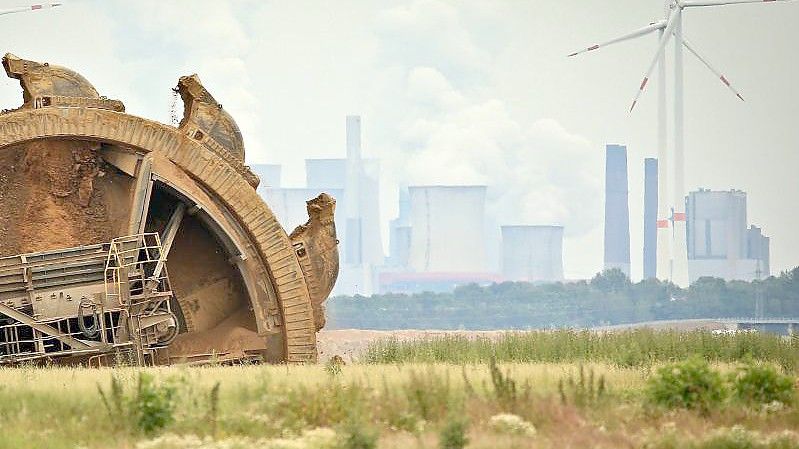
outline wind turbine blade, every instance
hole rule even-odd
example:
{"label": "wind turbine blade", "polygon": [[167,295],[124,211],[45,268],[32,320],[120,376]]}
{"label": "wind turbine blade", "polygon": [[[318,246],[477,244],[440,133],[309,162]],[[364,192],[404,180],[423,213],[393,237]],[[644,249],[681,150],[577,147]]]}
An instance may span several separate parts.
{"label": "wind turbine blade", "polygon": [[711,65],[706,59],[702,57],[691,43],[683,36],[683,42],[685,47],[695,56],[713,73],[742,101],[744,101],[744,99],[734,86],[733,87],[726,77]]}
{"label": "wind turbine blade", "polygon": [[18,7],[7,9],[0,10],[0,15],[3,15],[17,13],[47,9],[54,7],[61,6],[61,3],[51,3],[47,2],[49,3],[37,4],[22,7]]}
{"label": "wind turbine blade", "polygon": [[792,1],[794,0],[687,0],[680,3],[684,7],[693,7],[716,6],[736,4],[751,3],[776,2]]}
{"label": "wind turbine blade", "polygon": [[680,19],[681,12],[680,8],[674,8],[669,17],[657,50],[635,97],[630,108],[630,112],[632,112],[645,88],[649,80],[651,74],[658,62],[669,40],[672,36],[673,31],[677,23]]}
{"label": "wind turbine blade", "polygon": [[593,45],[584,49],[575,52],[568,55],[570,57],[583,53],[595,50],[612,44],[629,40],[645,35],[659,29],[665,28],[666,24],[666,20],[660,20],[662,21],[655,22],[629,33],[602,43]]}

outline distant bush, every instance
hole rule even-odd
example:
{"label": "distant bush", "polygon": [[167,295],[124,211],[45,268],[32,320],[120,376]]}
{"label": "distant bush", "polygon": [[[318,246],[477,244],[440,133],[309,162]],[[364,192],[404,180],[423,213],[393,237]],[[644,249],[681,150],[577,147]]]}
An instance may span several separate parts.
{"label": "distant bush", "polygon": [[793,402],[795,398],[794,379],[790,376],[782,374],[773,365],[750,362],[740,367],[731,377],[732,393],[736,398],[747,404],[770,404],[774,402],[789,404]]}
{"label": "distant bush", "polygon": [[489,366],[494,393],[498,403],[504,410],[509,411],[513,410],[518,400],[518,397],[516,381],[512,378],[509,373],[503,373],[497,365],[495,360],[491,358]]}
{"label": "distant bush", "polygon": [[352,411],[348,419],[341,425],[340,434],[342,435],[341,442],[342,449],[376,449],[379,434],[374,428],[369,425],[363,417],[356,411]]}
{"label": "distant bush", "polygon": [[111,386],[108,393],[98,386],[100,396],[109,416],[119,429],[129,429],[131,424],[135,424],[135,428],[145,433],[150,434],[162,429],[174,421],[175,397],[176,387],[168,383],[158,383],[150,373],[141,372],[138,377],[135,391],[129,391],[117,377],[112,377]]}
{"label": "distant bush", "polygon": [[428,369],[424,371],[411,370],[408,379],[402,384],[402,390],[410,410],[424,421],[436,420],[446,416],[453,398],[453,389],[448,377],[443,377]]}
{"label": "distant bush", "polygon": [[153,376],[142,372],[139,376],[136,395],[133,400],[137,421],[137,426],[146,433],[151,433],[161,429],[174,421],[174,412],[175,404],[173,400],[175,393],[175,387],[167,384],[163,385],[157,384]]}
{"label": "distant bush", "polygon": [[655,375],[650,378],[647,393],[648,399],[654,404],[668,408],[682,408],[696,410],[706,413],[716,406],[720,405],[725,398],[726,392],[722,376],[705,361],[697,357],[693,357],[685,361],[669,364],[658,369]]}
{"label": "distant bush", "polygon": [[757,296],[763,296],[763,314],[767,317],[799,317],[799,267],[759,281],[744,282],[705,277],[699,279],[685,290],[671,283],[650,279],[632,283],[617,269],[599,274],[589,281],[546,283],[506,282],[483,286],[473,284],[458,286],[452,292],[401,294],[392,293],[369,296],[337,296],[327,302],[327,329],[465,329],[469,330],[579,328],[660,320],[675,320],[697,318],[732,318],[753,316]]}
{"label": "distant bush", "polygon": [[468,424],[462,414],[450,413],[447,418],[439,434],[439,445],[440,449],[464,449],[468,443],[469,440],[466,434],[468,428]]}
{"label": "distant bush", "polygon": [[566,380],[560,379],[558,385],[558,389],[561,400],[564,405],[570,403],[579,407],[589,406],[593,406],[603,399],[607,387],[605,377],[601,374],[596,378],[593,368],[589,368],[587,377],[584,367],[580,365],[577,380],[570,373]]}

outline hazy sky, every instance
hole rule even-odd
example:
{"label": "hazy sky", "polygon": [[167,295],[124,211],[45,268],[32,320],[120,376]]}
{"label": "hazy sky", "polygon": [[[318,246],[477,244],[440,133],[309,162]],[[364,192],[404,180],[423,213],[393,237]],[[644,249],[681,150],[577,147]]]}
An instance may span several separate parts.
{"label": "hazy sky", "polygon": [[[103,95],[123,100],[129,113],[168,122],[173,88],[181,75],[195,73],[238,122],[244,132],[248,163],[284,163],[284,180],[291,185],[302,185],[304,157],[344,157],[344,115],[363,115],[365,153],[384,160],[383,215],[387,220],[396,213],[396,183],[482,183],[492,185],[491,208],[502,224],[557,222],[566,226],[565,269],[567,278],[588,277],[602,268],[603,181],[604,143],[628,144],[633,278],[641,277],[643,158],[656,154],[656,94],[653,83],[633,115],[626,112],[657,45],[655,35],[576,58],[565,58],[569,52],[645,25],[663,16],[660,0],[477,2],[430,0],[402,1],[162,1],[64,0],[65,6],[54,10],[0,17],[0,49],[25,58],[68,66],[85,75]],[[686,188],[741,189],[748,193],[749,220],[770,234],[773,272],[799,265],[799,125],[799,62],[799,1],[687,10],[684,34],[740,89],[747,102],[740,102],[692,56],[686,53]],[[10,108],[21,103],[20,89],[14,80],[0,81],[0,106]],[[1,0],[0,7],[19,6],[28,0]]]}

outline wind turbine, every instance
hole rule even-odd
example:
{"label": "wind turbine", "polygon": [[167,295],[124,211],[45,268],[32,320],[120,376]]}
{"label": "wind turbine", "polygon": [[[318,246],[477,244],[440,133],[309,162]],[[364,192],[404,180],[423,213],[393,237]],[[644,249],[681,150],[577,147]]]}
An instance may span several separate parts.
{"label": "wind turbine", "polygon": [[[632,112],[646,87],[656,65],[659,67],[658,82],[659,86],[658,125],[658,195],[657,278],[668,279],[680,286],[688,286],[687,259],[684,170],[684,113],[683,46],[693,54],[731,90],[740,100],[744,99],[724,75],[712,66],[683,35],[682,26],[683,13],[686,8],[701,7],[711,7],[735,4],[786,1],[793,0],[666,0],[665,5],[665,19],[653,23],[627,34],[600,44],[593,45],[568,56],[574,56],[613,44],[637,38],[659,30],[659,46],[633,100],[630,110]],[[675,42],[674,73],[674,176],[672,188],[672,199],[668,198],[668,159],[666,143],[665,66],[665,48],[672,36]],[[669,223],[672,228],[669,234]]]}
{"label": "wind turbine", "polygon": [[51,3],[47,3],[37,4],[0,10],[0,15],[3,15],[17,13],[33,11],[44,9],[49,9],[54,7],[61,6],[61,3]]}

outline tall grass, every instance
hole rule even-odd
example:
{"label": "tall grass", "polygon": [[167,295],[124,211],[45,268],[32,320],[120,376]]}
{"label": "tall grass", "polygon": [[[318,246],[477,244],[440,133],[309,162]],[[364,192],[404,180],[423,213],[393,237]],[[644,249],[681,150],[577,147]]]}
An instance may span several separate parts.
{"label": "tall grass", "polygon": [[[22,369],[0,368],[0,448],[92,449],[161,449],[265,447],[329,448],[310,441],[331,433],[344,441],[343,447],[378,448],[455,447],[468,440],[468,449],[540,447],[641,447],[641,441],[651,441],[648,431],[676,420],[682,438],[704,435],[708,429],[744,422],[752,429],[770,433],[799,427],[799,409],[788,403],[779,411],[762,412],[758,406],[722,405],[717,413],[708,418],[682,409],[660,417],[643,408],[642,395],[652,370],[648,367],[629,368],[606,364],[492,363],[484,364],[345,364],[333,374],[320,365],[292,366],[247,366],[235,367],[82,369],[78,368]],[[152,435],[135,430],[135,423],[122,427],[104,405],[97,384],[114,403],[126,404],[137,390],[142,373],[152,378],[153,385],[174,385],[174,416]],[[518,425],[521,431],[497,428],[493,423],[499,418]],[[713,368],[728,373],[733,366],[713,363]],[[132,422],[139,416],[134,414],[127,417]]]}
{"label": "tall grass", "polygon": [[729,363],[748,358],[775,363],[788,370],[796,370],[799,366],[799,338],[788,338],[762,333],[741,333],[717,335],[707,331],[678,332],[641,329],[608,333],[564,330],[508,333],[496,338],[481,337],[447,336],[415,341],[379,340],[369,345],[362,359],[365,363],[432,363],[437,362],[461,364],[487,363],[492,359],[502,362],[528,363],[533,362],[561,363],[600,362],[625,367],[647,366],[652,364],[680,360],[693,356],[698,356],[713,362]]}

